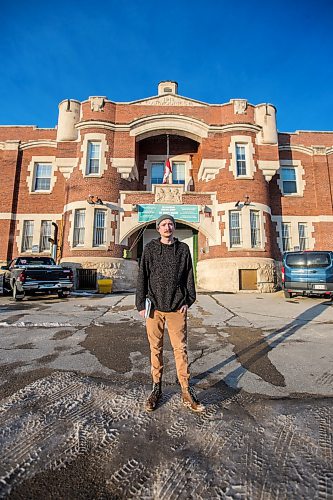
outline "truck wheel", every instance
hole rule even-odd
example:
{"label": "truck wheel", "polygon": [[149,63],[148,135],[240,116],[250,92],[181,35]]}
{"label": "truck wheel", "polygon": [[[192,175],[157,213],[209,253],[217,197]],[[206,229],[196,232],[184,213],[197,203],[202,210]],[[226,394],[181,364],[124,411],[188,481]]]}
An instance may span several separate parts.
{"label": "truck wheel", "polygon": [[60,298],[64,298],[69,296],[69,293],[70,292],[61,290],[56,293],[58,293],[58,297]]}
{"label": "truck wheel", "polygon": [[23,292],[18,292],[16,283],[14,283],[13,288],[13,298],[17,301],[22,301],[24,299],[25,293]]}
{"label": "truck wheel", "polygon": [[284,291],[284,297],[287,298],[291,298],[292,297],[292,293],[287,291]]}

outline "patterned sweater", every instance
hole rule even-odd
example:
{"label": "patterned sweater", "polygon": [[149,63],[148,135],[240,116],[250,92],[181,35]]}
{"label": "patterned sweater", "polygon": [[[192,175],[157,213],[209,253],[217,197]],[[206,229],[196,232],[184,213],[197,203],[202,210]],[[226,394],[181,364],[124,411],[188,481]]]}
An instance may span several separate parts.
{"label": "patterned sweater", "polygon": [[192,261],[190,251],[188,245],[175,238],[174,243],[170,245],[161,243],[160,238],[152,240],[146,245],[141,259],[138,278],[136,294],[136,306],[139,311],[145,309],[145,300],[147,296],[151,300],[153,308],[163,312],[170,312],[179,310],[184,305],[192,306],[196,298]]}

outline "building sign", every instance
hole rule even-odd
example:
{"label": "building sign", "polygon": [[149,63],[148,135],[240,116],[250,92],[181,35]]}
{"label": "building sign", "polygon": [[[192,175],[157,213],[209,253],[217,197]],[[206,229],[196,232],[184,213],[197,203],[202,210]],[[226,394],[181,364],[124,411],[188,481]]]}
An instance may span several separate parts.
{"label": "building sign", "polygon": [[178,220],[182,220],[186,222],[197,223],[199,222],[199,207],[196,205],[185,205],[151,204],[145,204],[141,205],[137,205],[138,209],[138,222],[147,222],[155,220],[163,214],[168,214]]}

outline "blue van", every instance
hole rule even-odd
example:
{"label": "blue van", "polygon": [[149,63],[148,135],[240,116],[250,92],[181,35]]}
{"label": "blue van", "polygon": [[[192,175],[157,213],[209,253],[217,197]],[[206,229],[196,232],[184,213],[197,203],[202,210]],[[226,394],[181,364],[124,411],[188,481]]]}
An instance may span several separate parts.
{"label": "blue van", "polygon": [[333,297],[333,251],[295,251],[293,252],[286,252],[283,254],[282,277],[282,285],[285,297],[288,298],[292,297],[292,294],[299,295],[324,295]]}

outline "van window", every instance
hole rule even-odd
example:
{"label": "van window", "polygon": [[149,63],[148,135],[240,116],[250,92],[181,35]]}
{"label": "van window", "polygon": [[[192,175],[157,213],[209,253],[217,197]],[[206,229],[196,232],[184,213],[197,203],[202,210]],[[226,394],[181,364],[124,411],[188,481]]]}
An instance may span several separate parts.
{"label": "van window", "polygon": [[303,254],[288,254],[286,258],[286,265],[291,268],[307,267],[306,266],[306,256]]}
{"label": "van window", "polygon": [[318,253],[312,252],[307,255],[308,263],[308,267],[311,268],[326,267],[330,265],[330,257],[328,253]]}

